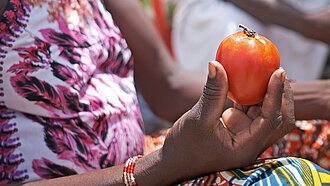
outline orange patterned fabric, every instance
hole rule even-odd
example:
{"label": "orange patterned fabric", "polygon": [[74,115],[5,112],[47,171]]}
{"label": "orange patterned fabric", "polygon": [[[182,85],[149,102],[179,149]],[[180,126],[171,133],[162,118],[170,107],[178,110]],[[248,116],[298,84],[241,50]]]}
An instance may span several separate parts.
{"label": "orange patterned fabric", "polygon": [[293,130],[278,142],[271,147],[266,150],[261,156],[261,158],[283,157],[287,156],[291,156],[303,158],[307,159],[315,163],[328,170],[330,170],[330,142],[329,144],[330,136],[330,122],[323,120],[305,120],[301,121],[297,121],[296,126]]}

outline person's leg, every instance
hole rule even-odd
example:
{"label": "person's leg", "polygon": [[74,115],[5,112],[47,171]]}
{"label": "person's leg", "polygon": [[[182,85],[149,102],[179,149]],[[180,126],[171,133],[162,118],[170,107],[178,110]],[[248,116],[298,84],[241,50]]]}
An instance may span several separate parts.
{"label": "person's leg", "polygon": [[330,184],[330,172],[307,160],[298,158],[293,158],[291,157],[289,158],[267,159],[249,167],[232,170],[218,172],[204,176],[178,184],[176,184],[181,186],[191,185],[258,185],[325,185]]}

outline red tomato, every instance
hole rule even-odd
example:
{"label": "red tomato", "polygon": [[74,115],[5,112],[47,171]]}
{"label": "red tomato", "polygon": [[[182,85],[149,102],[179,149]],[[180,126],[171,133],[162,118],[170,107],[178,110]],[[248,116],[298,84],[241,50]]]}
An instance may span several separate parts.
{"label": "red tomato", "polygon": [[269,40],[261,35],[257,35],[254,31],[240,25],[245,31],[232,34],[223,40],[218,48],[216,60],[221,63],[227,73],[229,85],[228,97],[238,104],[245,105],[253,105],[262,101],[266,92],[269,80],[272,74],[280,65],[280,56],[278,51],[274,44]]}

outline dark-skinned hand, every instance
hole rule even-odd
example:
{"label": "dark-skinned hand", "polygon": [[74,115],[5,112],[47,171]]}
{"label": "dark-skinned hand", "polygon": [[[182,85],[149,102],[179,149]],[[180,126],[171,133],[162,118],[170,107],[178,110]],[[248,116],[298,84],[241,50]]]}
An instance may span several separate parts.
{"label": "dark-skinned hand", "polygon": [[294,126],[294,108],[292,91],[289,83],[286,79],[285,71],[281,68],[275,71],[272,75],[269,82],[267,92],[262,103],[251,106],[244,106],[238,105],[223,112],[228,90],[228,82],[226,73],[220,63],[216,62],[210,62],[208,79],[202,95],[196,105],[179,119],[170,130],[163,147],[161,150],[163,166],[167,176],[169,176],[176,181],[180,181],[213,172],[242,167],[253,164],[261,153],[291,130]]}

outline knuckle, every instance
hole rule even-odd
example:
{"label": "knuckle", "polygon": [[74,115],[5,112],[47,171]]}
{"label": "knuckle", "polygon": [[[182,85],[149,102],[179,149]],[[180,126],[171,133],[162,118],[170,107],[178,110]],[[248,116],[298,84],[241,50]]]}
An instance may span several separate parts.
{"label": "knuckle", "polygon": [[205,99],[209,99],[212,100],[220,96],[222,91],[224,91],[221,88],[211,83],[207,83],[204,88],[204,95]]}

